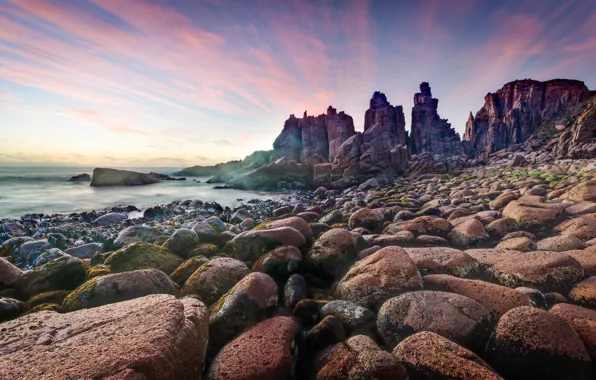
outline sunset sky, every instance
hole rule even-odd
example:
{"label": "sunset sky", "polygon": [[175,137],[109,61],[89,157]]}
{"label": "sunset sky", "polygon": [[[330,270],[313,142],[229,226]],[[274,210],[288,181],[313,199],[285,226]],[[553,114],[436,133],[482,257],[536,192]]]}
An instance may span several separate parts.
{"label": "sunset sky", "polygon": [[439,112],[462,134],[469,111],[476,112],[482,105],[484,95],[515,79],[531,78],[540,80],[567,78],[583,80],[590,89],[596,89],[596,8],[593,0],[559,1],[493,1],[477,0],[409,1],[195,0],[163,1],[135,0],[0,0],[0,164],[29,163],[119,166],[189,166],[242,158],[254,150],[269,149],[289,114],[321,114],[329,104],[353,116],[357,130],[361,130],[368,102],[375,89],[384,92],[392,104],[403,104],[409,130],[412,99],[421,81],[430,81],[434,96],[439,98]]}

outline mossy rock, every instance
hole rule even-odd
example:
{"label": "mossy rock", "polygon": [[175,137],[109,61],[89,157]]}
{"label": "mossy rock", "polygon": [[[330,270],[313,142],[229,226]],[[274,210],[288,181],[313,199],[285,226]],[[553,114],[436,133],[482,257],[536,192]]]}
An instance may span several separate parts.
{"label": "mossy rock", "polygon": [[52,303],[45,303],[38,305],[28,310],[26,314],[30,314],[39,312],[44,311],[49,311],[62,312],[62,308],[60,304]]}
{"label": "mossy rock", "polygon": [[63,300],[70,292],[63,290],[58,290],[56,291],[47,292],[38,294],[30,298],[26,303],[26,309],[31,310],[40,305],[45,304],[62,304]]}
{"label": "mossy rock", "polygon": [[98,264],[90,268],[87,274],[87,280],[97,277],[103,276],[111,273],[110,268],[106,265],[102,264]]}
{"label": "mossy rock", "polygon": [[141,242],[135,242],[112,253],[106,260],[104,264],[108,266],[112,273],[117,273],[142,269],[158,269],[168,274],[174,271],[183,261],[183,259],[166,249],[157,245]]}
{"label": "mossy rock", "polygon": [[215,244],[209,243],[201,243],[198,247],[194,249],[189,253],[189,257],[203,256],[207,257],[211,257],[219,252],[219,248]]}
{"label": "mossy rock", "polygon": [[17,287],[24,293],[31,296],[41,293],[57,290],[69,290],[74,289],[85,281],[88,269],[91,267],[86,261],[75,257],[61,257],[29,272],[25,272],[17,282]]}
{"label": "mossy rock", "polygon": [[336,223],[331,226],[332,229],[336,228],[347,229],[348,227],[347,223]]}
{"label": "mossy rock", "polygon": [[206,257],[202,256],[196,256],[183,262],[179,267],[175,269],[169,277],[174,282],[180,286],[183,286],[184,284],[192,274],[204,264],[209,261]]}

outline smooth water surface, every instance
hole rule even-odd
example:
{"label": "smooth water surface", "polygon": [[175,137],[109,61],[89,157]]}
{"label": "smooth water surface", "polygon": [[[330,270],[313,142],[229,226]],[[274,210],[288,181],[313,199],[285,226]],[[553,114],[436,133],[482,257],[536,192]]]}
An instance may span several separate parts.
{"label": "smooth water surface", "polygon": [[[134,205],[140,209],[159,204],[165,204],[172,201],[188,199],[217,202],[223,206],[235,207],[242,201],[257,198],[264,199],[276,196],[270,193],[225,189],[212,189],[216,185],[204,183],[209,178],[188,177],[186,181],[166,181],[149,185],[129,187],[115,187],[99,188],[91,187],[88,182],[80,183],[68,182],[69,177],[83,173],[92,174],[93,168],[85,167],[16,167],[0,166],[0,218],[17,218],[29,213],[65,213],[97,210],[120,205]],[[139,172],[156,172],[170,175],[180,168],[127,168]],[[193,178],[201,182],[194,182]]]}

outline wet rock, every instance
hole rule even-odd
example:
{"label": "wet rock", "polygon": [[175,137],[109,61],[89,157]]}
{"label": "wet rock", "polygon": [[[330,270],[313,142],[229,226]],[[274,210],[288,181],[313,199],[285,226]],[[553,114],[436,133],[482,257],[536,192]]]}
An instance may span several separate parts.
{"label": "wet rock", "polygon": [[89,243],[82,245],[78,246],[67,249],[63,252],[72,256],[84,259],[89,259],[98,253],[104,253],[104,248],[103,244],[99,243]]}
{"label": "wet rock", "polygon": [[477,260],[466,253],[457,249],[444,247],[445,248],[404,248],[410,257],[411,257],[422,274],[449,274],[460,277],[469,277],[475,275],[479,270],[479,264]]}
{"label": "wet rock", "polygon": [[343,220],[343,213],[339,210],[333,210],[327,214],[322,217],[321,216],[320,223],[324,223],[330,226],[337,223],[341,223]]}
{"label": "wet rock", "polygon": [[308,331],[306,335],[306,341],[309,346],[315,348],[322,348],[345,340],[346,336],[345,329],[339,319],[331,315],[325,317],[317,324]]}
{"label": "wet rock", "polygon": [[244,232],[235,237],[231,242],[235,252],[234,256],[238,259],[244,261],[249,261],[254,262],[263,254],[277,246],[288,245],[297,247],[301,247],[305,242],[305,238],[300,232],[293,228],[289,227],[281,227],[267,230],[255,230]]}
{"label": "wet rock", "polygon": [[481,304],[498,317],[510,310],[516,307],[523,306],[529,306],[531,301],[528,296],[516,290],[495,284],[479,280],[462,279],[457,277],[446,275],[428,275],[423,277],[424,289],[442,291],[456,293],[474,300]]}
{"label": "wet rock", "polygon": [[51,248],[51,246],[47,240],[37,240],[35,241],[28,241],[21,244],[18,251],[17,255],[12,257],[16,260],[15,261],[24,263],[28,264],[34,262],[37,258],[43,251]]}
{"label": "wet rock", "polygon": [[198,267],[196,271],[188,278],[181,290],[181,295],[197,295],[199,299],[209,306],[213,305],[250,272],[244,263],[238,260],[230,258],[214,258]]}
{"label": "wet rock", "polygon": [[339,300],[335,300],[326,304],[321,308],[320,313],[321,317],[334,316],[339,320],[349,334],[354,331],[360,331],[363,327],[365,328],[375,323],[376,316],[372,311],[359,305],[356,303],[349,301]]}
{"label": "wet rock", "polygon": [[143,269],[157,269],[169,274],[173,272],[183,261],[183,259],[164,248],[157,245],[140,242],[135,242],[120,249],[111,254],[106,260],[104,264],[110,267],[111,271],[115,273]]}
{"label": "wet rock", "polygon": [[0,287],[9,286],[13,285],[22,274],[23,272],[22,270],[14,265],[4,258],[0,257]]}
{"label": "wet rock", "polygon": [[166,294],[177,295],[178,292],[176,286],[164,272],[154,269],[146,269],[107,275],[91,279],[70,293],[64,300],[63,305],[63,309],[67,311],[73,311],[81,309],[92,308],[112,303],[120,302],[153,294]]}
{"label": "wet rock", "polygon": [[375,209],[362,208],[357,211],[351,215],[348,224],[349,229],[361,227],[373,232],[379,231],[383,228],[384,216],[379,210]]}
{"label": "wet rock", "polygon": [[336,298],[354,302],[368,308],[377,309],[386,300],[404,292],[421,289],[422,285],[422,279],[413,261],[401,247],[386,247],[355,263],[337,285],[334,294]]}
{"label": "wet rock", "polygon": [[19,278],[15,284],[22,292],[30,296],[41,293],[56,290],[69,290],[74,289],[85,281],[89,264],[83,260],[73,257],[62,257],[52,261],[33,270],[26,272]]}
{"label": "wet rock", "polygon": [[361,335],[357,335],[345,341],[326,348],[318,352],[315,356],[312,369],[311,378],[323,380],[356,380],[365,379],[394,380],[406,380],[408,377],[404,368],[392,355],[380,349],[372,339],[367,336]]}
{"label": "wet rock", "polygon": [[552,379],[591,379],[594,374],[589,356],[583,344],[571,327],[555,315],[540,309],[531,307],[519,307],[511,310],[501,317],[486,352],[486,357],[489,363],[500,373],[508,379],[525,379],[529,378]]}
{"label": "wet rock", "polygon": [[306,238],[310,238],[312,235],[312,231],[307,222],[303,218],[297,217],[291,217],[275,221],[265,224],[266,228],[273,229],[283,227],[290,227],[298,231]]}
{"label": "wet rock", "polygon": [[299,328],[290,317],[275,317],[259,323],[225,346],[214,359],[206,379],[213,380],[273,380],[289,378],[293,373],[293,340]]}
{"label": "wet rock", "polygon": [[[189,299],[176,300],[172,295],[153,295],[133,300],[65,314],[47,311],[24,316],[16,320],[0,325],[3,332],[0,338],[0,343],[4,348],[0,361],[0,378],[29,379],[55,378],[60,379],[74,378],[99,379],[141,379],[151,375],[157,378],[183,379],[200,378],[203,368],[208,336],[208,316],[206,308],[197,300]],[[33,328],[21,328],[24,326],[36,326]]]}
{"label": "wet rock", "polygon": [[273,279],[265,274],[254,272],[244,277],[215,304],[210,308],[209,331],[209,345],[215,349],[223,346],[239,335],[244,330],[251,327],[270,316],[273,311],[277,306],[278,300],[278,288]]}
{"label": "wet rock", "polygon": [[202,256],[197,256],[189,259],[185,261],[169,275],[170,279],[178,285],[183,286],[190,276],[201,266],[210,260]]}
{"label": "wet rock", "polygon": [[198,237],[200,242],[211,243],[217,244],[220,242],[220,238],[219,234],[216,230],[212,225],[205,221],[201,221],[196,223],[192,226],[192,231],[196,233]]}
{"label": "wet rock", "polygon": [[298,274],[292,274],[288,279],[284,287],[284,304],[288,310],[293,311],[296,305],[302,300],[308,298],[308,290],[306,281],[302,275]]}
{"label": "wet rock", "polygon": [[114,242],[117,247],[128,245],[137,242],[154,243],[157,239],[159,234],[159,230],[155,227],[143,226],[130,226],[121,231],[118,235]]}
{"label": "wet rock", "polygon": [[334,228],[324,233],[315,242],[306,257],[306,265],[315,273],[326,279],[332,280],[342,276],[355,260],[357,252],[355,237],[348,230]]}
{"label": "wet rock", "polygon": [[592,276],[580,282],[574,286],[571,290],[569,294],[571,301],[585,307],[596,309],[596,276]]}
{"label": "wet rock", "polygon": [[289,277],[300,269],[302,262],[302,256],[300,251],[298,248],[291,246],[283,246],[277,248],[270,252],[260,257],[255,263],[252,268],[252,272],[261,272],[267,274],[273,278],[279,286],[283,286]]}
{"label": "wet rock", "polygon": [[52,249],[47,250],[42,253],[35,259],[33,263],[34,267],[39,267],[46,264],[51,261],[56,259],[60,257],[72,257],[59,249],[55,248],[50,248]]}
{"label": "wet rock", "polygon": [[494,278],[502,285],[510,287],[526,286],[538,289],[542,291],[563,291],[570,288],[574,284],[583,277],[583,269],[578,261],[565,254],[557,252],[541,251],[523,253],[514,251],[508,251],[500,254],[498,261],[492,268]]}
{"label": "wet rock", "polygon": [[491,319],[490,311],[476,301],[458,294],[436,291],[418,291],[404,294],[389,300],[382,306],[378,313],[377,326],[379,334],[389,349],[393,348],[407,337],[421,331],[429,331],[434,332],[476,352],[482,352],[490,335]]}
{"label": "wet rock", "polygon": [[128,219],[128,216],[124,214],[120,213],[108,213],[106,214],[101,216],[94,220],[93,223],[97,225],[104,226],[112,224],[116,224]]}
{"label": "wet rock", "polygon": [[181,228],[176,230],[168,240],[164,244],[165,248],[182,257],[188,257],[189,253],[199,245],[200,240],[196,232],[190,229]]}
{"label": "wet rock", "polygon": [[16,299],[4,297],[0,297],[0,322],[8,321],[16,318],[20,316],[25,310],[25,305],[23,302]]}

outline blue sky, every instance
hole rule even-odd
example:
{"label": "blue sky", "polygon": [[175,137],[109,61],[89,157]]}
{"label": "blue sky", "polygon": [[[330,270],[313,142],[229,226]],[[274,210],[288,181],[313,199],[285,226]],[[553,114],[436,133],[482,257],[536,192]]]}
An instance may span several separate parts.
{"label": "blue sky", "polygon": [[0,164],[45,163],[116,166],[182,166],[213,163],[241,158],[255,150],[269,149],[289,114],[321,114],[331,105],[353,116],[358,130],[362,129],[364,114],[373,91],[383,91],[392,104],[403,104],[409,129],[412,99],[421,81],[430,81],[434,96],[439,98],[439,112],[462,134],[469,111],[477,112],[487,92],[493,92],[511,80],[527,78],[542,80],[565,78],[584,80],[590,89],[596,89],[596,8],[591,0],[561,1],[493,1],[471,0],[415,1],[355,0],[351,1],[201,0],[197,1],[101,0],[0,0]]}

